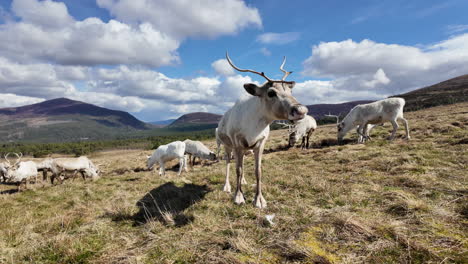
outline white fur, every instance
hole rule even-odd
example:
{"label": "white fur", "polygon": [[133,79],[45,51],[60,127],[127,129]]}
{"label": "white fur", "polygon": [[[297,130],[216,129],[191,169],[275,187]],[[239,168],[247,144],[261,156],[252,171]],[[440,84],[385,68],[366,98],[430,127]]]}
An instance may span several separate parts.
{"label": "white fur", "polygon": [[180,175],[183,169],[187,170],[186,166],[185,153],[185,143],[180,141],[176,141],[171,143],[164,145],[159,146],[153,153],[152,155],[148,157],[147,163],[147,167],[150,171],[156,163],[159,163],[160,167],[159,173],[160,177],[165,175],[165,163],[174,159],[179,159],[179,163],[180,167],[179,169],[178,176]]}
{"label": "white fur", "polygon": [[55,177],[59,177],[63,172],[74,172],[75,175],[78,172],[82,173],[84,178],[84,173],[89,177],[94,180],[99,178],[99,172],[97,168],[86,156],[82,156],[77,158],[63,158],[47,159],[39,164],[42,168],[48,168],[49,165],[51,170],[53,174],[52,179],[51,177],[52,183]]}
{"label": "white fur", "polygon": [[0,162],[0,176],[2,180],[2,181],[6,181],[7,166],[7,163]]}
{"label": "white fur", "polygon": [[406,138],[410,139],[408,123],[406,119],[403,116],[403,109],[406,101],[402,98],[389,98],[386,99],[367,104],[358,105],[353,108],[343,120],[343,121],[338,124],[338,140],[341,141],[348,131],[359,125],[358,132],[359,135],[365,135],[363,132],[365,128],[368,124],[381,124],[388,121],[392,123],[393,127],[392,133],[389,139],[394,139],[398,127],[397,120],[402,120],[404,123],[406,131]]}
{"label": "white fur", "polygon": [[216,156],[214,152],[213,152],[205,146],[202,142],[198,141],[194,141],[189,139],[184,140],[185,146],[185,153],[189,155],[190,159],[188,160],[190,161],[192,155],[195,160],[195,158],[199,158],[205,160],[216,160]]}
{"label": "white fur", "polygon": [[302,140],[301,147],[304,148],[308,148],[309,142],[308,143],[309,139],[311,133],[316,130],[317,126],[316,120],[311,116],[310,115],[306,115],[303,119],[293,121],[294,125],[290,130],[289,137],[289,145],[292,147],[298,140]]}
{"label": "white fur", "polygon": [[35,162],[31,161],[26,161],[22,162],[19,162],[16,166],[7,168],[6,178],[6,182],[14,182],[19,184],[18,187],[18,191],[20,188],[21,183],[25,183],[27,188],[28,181],[33,177],[37,177],[37,167]]}

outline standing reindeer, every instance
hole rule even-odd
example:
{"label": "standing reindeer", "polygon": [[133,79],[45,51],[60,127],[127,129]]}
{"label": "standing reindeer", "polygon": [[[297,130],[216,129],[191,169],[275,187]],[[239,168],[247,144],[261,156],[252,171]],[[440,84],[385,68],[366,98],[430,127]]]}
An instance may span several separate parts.
{"label": "standing reindeer", "polygon": [[[244,89],[252,96],[247,99],[237,101],[235,105],[225,113],[218,125],[218,137],[220,141],[225,147],[227,153],[233,152],[236,164],[237,186],[234,196],[234,204],[245,204],[245,198],[242,189],[241,182],[243,178],[243,161],[245,152],[251,149],[254,151],[256,184],[256,194],[253,202],[256,207],[260,208],[264,208],[268,205],[262,194],[261,185],[261,180],[262,174],[261,167],[262,155],[269,133],[269,125],[275,120],[298,120],[304,118],[308,111],[306,107],[302,105],[292,96],[291,92],[296,82],[285,81],[286,77],[291,73],[283,69],[286,59],[285,57],[279,69],[284,72],[282,80],[273,80],[267,77],[263,72],[259,72],[247,69],[241,69],[234,65],[229,56],[226,52],[226,59],[231,66],[238,71],[243,72],[248,72],[260,75],[267,80],[262,86],[251,83],[244,84]],[[231,188],[229,180],[230,155],[226,155],[226,181],[224,187],[224,191],[231,192]]]}

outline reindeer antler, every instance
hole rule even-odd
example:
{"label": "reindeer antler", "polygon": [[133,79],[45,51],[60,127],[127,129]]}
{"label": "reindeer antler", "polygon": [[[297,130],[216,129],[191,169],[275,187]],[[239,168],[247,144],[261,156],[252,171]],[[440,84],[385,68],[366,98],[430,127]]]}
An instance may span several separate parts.
{"label": "reindeer antler", "polygon": [[241,69],[234,65],[229,56],[227,50],[226,52],[226,58],[228,62],[232,67],[238,71],[243,72],[248,72],[256,74],[261,76],[267,80],[268,82],[285,83],[292,84],[295,82],[289,81],[284,81],[284,80],[288,75],[292,73],[293,72],[288,72],[283,69],[283,67],[285,63],[286,58],[285,56],[282,64],[280,68],[281,71],[285,72],[284,76],[283,77],[281,80],[275,80],[271,79],[264,74],[264,72],[260,72],[248,69]]}
{"label": "reindeer antler", "polygon": [[8,152],[10,153],[7,153],[4,157],[7,162],[10,167],[11,165],[11,164],[9,160],[8,161],[8,156],[12,153]]}
{"label": "reindeer antler", "polygon": [[17,157],[18,158],[14,165],[15,166],[20,162],[23,155],[20,151],[20,155],[17,154],[19,153],[14,153]]}
{"label": "reindeer antler", "polygon": [[281,80],[282,81],[284,81],[287,77],[289,75],[294,72],[290,71],[283,70],[285,69],[283,68],[285,64],[286,60],[286,56],[285,55],[282,63],[280,67],[280,69],[283,73],[284,71],[284,74]]}
{"label": "reindeer antler", "polygon": [[241,69],[234,65],[229,56],[227,50],[226,52],[226,58],[228,62],[232,67],[238,71],[243,72],[248,72],[252,73],[257,74],[265,78],[267,81],[272,82],[274,81],[268,77],[263,73],[265,72],[259,72],[248,69]]}

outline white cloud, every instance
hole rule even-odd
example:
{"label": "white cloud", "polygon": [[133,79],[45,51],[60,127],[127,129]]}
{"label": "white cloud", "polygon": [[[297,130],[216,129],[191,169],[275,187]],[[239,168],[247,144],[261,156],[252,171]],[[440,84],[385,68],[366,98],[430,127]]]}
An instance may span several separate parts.
{"label": "white cloud", "polygon": [[70,26],[74,22],[72,17],[68,13],[67,8],[65,4],[61,2],[56,2],[48,0],[39,2],[35,0],[14,0],[12,3],[12,11],[19,17],[21,17],[23,22],[32,24],[46,28],[54,28]]}
{"label": "white cloud", "polygon": [[13,107],[21,106],[26,105],[37,103],[38,103],[45,100],[44,99],[32,97],[24,96],[19,96],[14,94],[8,93],[0,93],[0,108]]}
{"label": "white cloud", "polygon": [[380,94],[383,96],[401,93],[449,79],[464,74],[468,71],[468,34],[463,34],[423,48],[393,44],[377,43],[370,40],[364,40],[360,42],[348,41],[320,43],[312,48],[312,55],[303,63],[304,69],[303,74],[307,76],[331,78],[336,88],[345,91],[367,91]]}
{"label": "white cloud", "polygon": [[97,4],[101,7],[107,9],[118,19],[125,22],[134,23],[149,22],[156,28],[178,39],[182,39],[188,37],[216,37],[222,35],[231,34],[235,33],[244,28],[251,26],[261,27],[262,23],[258,10],[255,8],[247,6],[243,1],[235,0],[200,0],[196,1],[176,0],[97,0]]}
{"label": "white cloud", "polygon": [[179,59],[176,51],[179,46],[179,42],[156,30],[149,24],[142,24],[134,28],[130,26],[114,20],[105,23],[97,18],[89,18],[82,21],[75,21],[68,27],[52,29],[24,22],[12,23],[0,25],[0,55],[22,62],[39,61],[44,61],[66,65],[88,65],[111,64],[139,64],[153,66],[158,66],[178,63]]}
{"label": "white cloud", "polygon": [[212,63],[211,65],[216,72],[221,75],[228,76],[233,75],[235,74],[234,70],[229,64],[226,59],[219,59]]}
{"label": "white cloud", "polygon": [[260,35],[257,37],[257,41],[266,44],[271,44],[282,45],[290,43],[297,41],[300,37],[300,33],[298,32],[292,32],[276,33],[268,32],[270,33],[265,33]]}
{"label": "white cloud", "polygon": [[373,76],[372,80],[368,81],[365,81],[363,85],[366,87],[371,88],[373,88],[380,84],[382,84],[386,85],[386,84],[390,83],[390,80],[386,75],[385,73],[380,67]]}

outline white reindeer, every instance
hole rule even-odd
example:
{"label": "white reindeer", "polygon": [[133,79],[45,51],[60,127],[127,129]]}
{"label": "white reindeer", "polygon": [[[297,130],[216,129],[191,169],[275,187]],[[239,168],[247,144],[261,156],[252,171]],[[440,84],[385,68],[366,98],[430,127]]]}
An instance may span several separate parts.
{"label": "white reindeer", "polygon": [[18,191],[21,191],[21,185],[24,184],[26,190],[28,187],[28,182],[32,177],[37,178],[37,170],[36,163],[32,161],[21,161],[22,155],[21,156],[16,153],[14,153],[17,157],[17,161],[12,166],[8,158],[9,152],[5,157],[7,162],[6,169],[6,173],[5,177],[7,182],[13,182],[18,184]]}
{"label": "white reindeer", "polygon": [[216,160],[216,154],[206,147],[203,143],[199,141],[195,141],[188,139],[184,140],[185,146],[185,153],[188,154],[189,158],[189,163],[191,163],[192,167],[195,163],[195,158],[199,158],[203,160],[209,160],[213,161]]}
{"label": "white reindeer", "polygon": [[[218,137],[225,147],[227,153],[234,152],[236,164],[237,186],[234,196],[234,203],[239,204],[245,203],[245,198],[241,186],[241,181],[243,177],[243,160],[245,152],[250,149],[254,150],[256,183],[256,194],[254,200],[254,205],[259,208],[263,208],[268,205],[262,194],[261,185],[261,163],[263,151],[269,134],[269,125],[275,120],[298,120],[303,118],[307,113],[307,108],[299,103],[291,94],[291,90],[294,86],[296,82],[289,82],[284,80],[291,72],[284,71],[285,57],[279,69],[285,73],[281,80],[273,80],[267,77],[264,73],[246,69],[240,69],[233,64],[227,53],[226,54],[227,60],[232,67],[238,71],[258,74],[268,81],[261,86],[251,83],[244,84],[244,89],[252,96],[247,99],[237,101],[235,105],[225,113],[218,125]],[[230,155],[226,155],[226,182],[224,186],[224,191],[230,192],[231,188],[229,180],[229,175]]]}
{"label": "white reindeer", "polygon": [[[50,165],[50,169],[52,172],[51,183],[53,184],[54,179],[58,178],[62,183],[64,178],[63,173],[73,172],[73,179],[78,172],[80,172],[84,180],[86,179],[86,176],[94,180],[99,179],[99,172],[98,168],[94,165],[92,161],[85,156],[81,156],[77,158],[58,158],[52,159]],[[48,166],[46,163],[50,161],[45,161],[46,165],[44,166]]]}
{"label": "white reindeer", "polygon": [[177,175],[180,176],[183,168],[186,172],[187,170],[186,166],[185,151],[185,143],[180,141],[176,141],[165,145],[161,145],[154,151],[152,155],[147,157],[147,166],[148,170],[152,170],[155,163],[159,163],[160,167],[159,172],[160,177],[165,175],[165,163],[171,160],[175,159],[179,159],[179,170]]}
{"label": "white reindeer", "polygon": [[317,126],[316,120],[311,116],[310,115],[306,115],[303,119],[293,121],[294,124],[289,133],[289,142],[288,146],[293,147],[299,139],[302,139],[301,146],[302,149],[308,149],[309,147],[309,140],[312,133],[316,130]]}
{"label": "white reindeer", "polygon": [[409,128],[407,120],[403,116],[403,109],[406,101],[402,98],[388,98],[386,99],[367,104],[356,105],[338,125],[338,140],[340,143],[347,132],[357,126],[360,128],[357,129],[358,135],[362,136],[368,140],[368,135],[362,132],[366,129],[368,124],[383,124],[384,122],[391,121],[393,128],[390,138],[388,139],[393,140],[395,136],[396,132],[399,127],[397,120],[403,120],[406,131],[406,139],[410,139]]}

